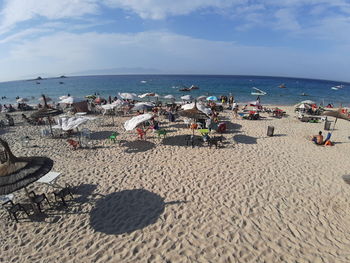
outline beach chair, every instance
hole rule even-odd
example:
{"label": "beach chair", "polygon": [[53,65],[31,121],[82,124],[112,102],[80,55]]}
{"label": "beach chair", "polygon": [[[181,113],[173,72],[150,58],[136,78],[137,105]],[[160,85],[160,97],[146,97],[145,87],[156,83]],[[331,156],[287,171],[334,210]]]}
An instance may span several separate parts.
{"label": "beach chair", "polygon": [[29,196],[31,200],[31,202],[37,205],[39,211],[42,212],[41,208],[41,204],[45,201],[47,202],[50,207],[51,207],[51,205],[47,197],[44,193],[42,194],[37,195],[34,191],[31,191],[29,194]]}
{"label": "beach chair", "polygon": [[69,196],[70,196],[72,200],[74,198],[72,193],[70,189],[70,187],[65,187],[67,188],[64,188],[58,191],[53,192],[54,196],[56,202],[59,202],[56,200],[60,199],[64,206],[68,206],[65,200],[66,197]]}
{"label": "beach chair", "polygon": [[208,135],[210,131],[208,130],[210,129],[199,129],[198,131],[200,132],[201,136],[203,136]]}
{"label": "beach chair", "polygon": [[18,224],[18,220],[17,213],[23,211],[27,216],[29,219],[29,214],[25,208],[20,204],[19,203],[15,204],[12,200],[9,200],[2,204],[2,205],[7,211],[9,214],[11,220],[15,220]]}
{"label": "beach chair", "polygon": [[118,134],[119,135],[117,132],[113,132],[108,138],[111,142],[116,143],[117,139]]}
{"label": "beach chair", "polygon": [[164,139],[165,138],[167,133],[168,132],[164,129],[160,129],[156,131],[159,139],[160,139],[160,138],[162,134]]}
{"label": "beach chair", "polygon": [[68,144],[72,146],[73,150],[75,150],[79,147],[80,143],[79,142],[72,139],[68,139],[67,142],[70,143]]}
{"label": "beach chair", "polygon": [[137,128],[136,131],[138,135],[138,136],[142,141],[142,139],[146,139],[146,133],[143,129],[139,128]]}

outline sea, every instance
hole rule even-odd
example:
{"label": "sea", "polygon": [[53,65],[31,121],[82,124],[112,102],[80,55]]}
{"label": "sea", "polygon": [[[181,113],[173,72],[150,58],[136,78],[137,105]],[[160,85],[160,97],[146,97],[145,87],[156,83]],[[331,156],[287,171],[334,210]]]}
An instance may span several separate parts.
{"label": "sea", "polygon": [[[109,96],[115,97],[118,93],[127,92],[141,94],[149,92],[154,92],[162,96],[170,94],[174,95],[179,101],[181,96],[189,94],[193,97],[203,96],[210,96],[233,95],[236,101],[243,103],[253,101],[257,99],[257,95],[251,95],[255,87],[267,93],[266,95],[260,97],[261,103],[275,105],[293,105],[304,100],[312,100],[319,104],[326,105],[330,103],[335,105],[350,106],[350,83],[324,80],[279,77],[257,76],[217,75],[102,75],[97,76],[70,76],[66,77],[50,78],[39,80],[25,80],[5,82],[0,83],[0,104],[16,103],[16,97],[29,98],[29,104],[35,104],[39,103],[38,99],[43,93],[58,103],[60,96],[69,94],[73,96],[82,98],[87,95],[96,94],[106,98]],[[188,92],[179,91],[180,88],[189,87],[192,85],[197,86],[199,89]],[[343,84],[343,88],[336,90],[330,88]],[[279,88],[283,83],[286,88]]]}

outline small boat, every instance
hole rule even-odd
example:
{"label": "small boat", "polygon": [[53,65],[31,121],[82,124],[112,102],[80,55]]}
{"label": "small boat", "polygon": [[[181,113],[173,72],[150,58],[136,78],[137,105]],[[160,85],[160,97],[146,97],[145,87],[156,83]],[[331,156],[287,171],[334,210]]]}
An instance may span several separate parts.
{"label": "small boat", "polygon": [[267,93],[255,87],[253,87],[251,88],[255,90],[258,92],[251,92],[251,95],[260,96],[266,95]]}
{"label": "small boat", "polygon": [[336,86],[330,88],[333,90],[338,90],[344,88],[344,85],[340,85]]}
{"label": "small boat", "polygon": [[194,85],[191,85],[190,90],[195,90],[199,89],[199,87]]}
{"label": "small boat", "polygon": [[300,96],[307,96],[309,95],[305,93],[301,93]]}
{"label": "small boat", "polygon": [[286,88],[286,86],[283,82],[280,86],[279,84],[279,88]]}
{"label": "small boat", "polygon": [[147,82],[148,81],[144,80],[139,81],[144,84],[147,83]]}
{"label": "small boat", "polygon": [[192,90],[189,88],[182,88],[178,90],[181,91],[187,91],[185,92],[190,91]]}

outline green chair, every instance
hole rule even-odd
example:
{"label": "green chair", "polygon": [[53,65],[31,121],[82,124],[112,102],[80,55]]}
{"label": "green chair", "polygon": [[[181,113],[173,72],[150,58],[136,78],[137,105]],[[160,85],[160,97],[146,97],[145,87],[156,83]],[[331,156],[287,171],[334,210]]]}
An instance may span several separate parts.
{"label": "green chair", "polygon": [[157,130],[158,137],[159,139],[162,134],[164,139],[165,138],[167,133],[167,131],[163,129],[158,129],[160,130]]}
{"label": "green chair", "polygon": [[120,135],[116,132],[114,132],[109,136],[109,140],[114,143],[116,143],[117,139],[117,136]]}
{"label": "green chair", "polygon": [[210,131],[208,130],[210,129],[199,129],[198,131],[200,132],[201,136],[203,136],[208,135]]}

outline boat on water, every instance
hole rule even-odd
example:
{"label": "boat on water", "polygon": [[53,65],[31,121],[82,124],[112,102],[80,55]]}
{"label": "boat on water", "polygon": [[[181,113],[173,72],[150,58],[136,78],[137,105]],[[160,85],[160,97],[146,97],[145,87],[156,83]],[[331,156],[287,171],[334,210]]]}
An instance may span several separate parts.
{"label": "boat on water", "polygon": [[190,90],[197,90],[200,88],[198,86],[192,85],[191,84]]}
{"label": "boat on water", "polygon": [[330,88],[333,90],[338,90],[344,88],[344,85],[340,85],[336,86]]}
{"label": "boat on water", "polygon": [[185,92],[190,91],[192,90],[189,88],[182,88],[178,90],[181,91],[187,91]]}
{"label": "boat on water", "polygon": [[266,92],[259,89],[255,87],[253,87],[251,88],[257,91],[253,92],[255,91],[251,92],[251,95],[260,96],[266,95],[267,93]]}
{"label": "boat on water", "polygon": [[300,96],[307,96],[309,95],[305,93],[301,93]]}
{"label": "boat on water", "polygon": [[144,80],[139,81],[144,84],[147,83],[147,82],[148,81]]}
{"label": "boat on water", "polygon": [[277,87],[281,88],[286,88],[286,86],[283,82],[282,84]]}

